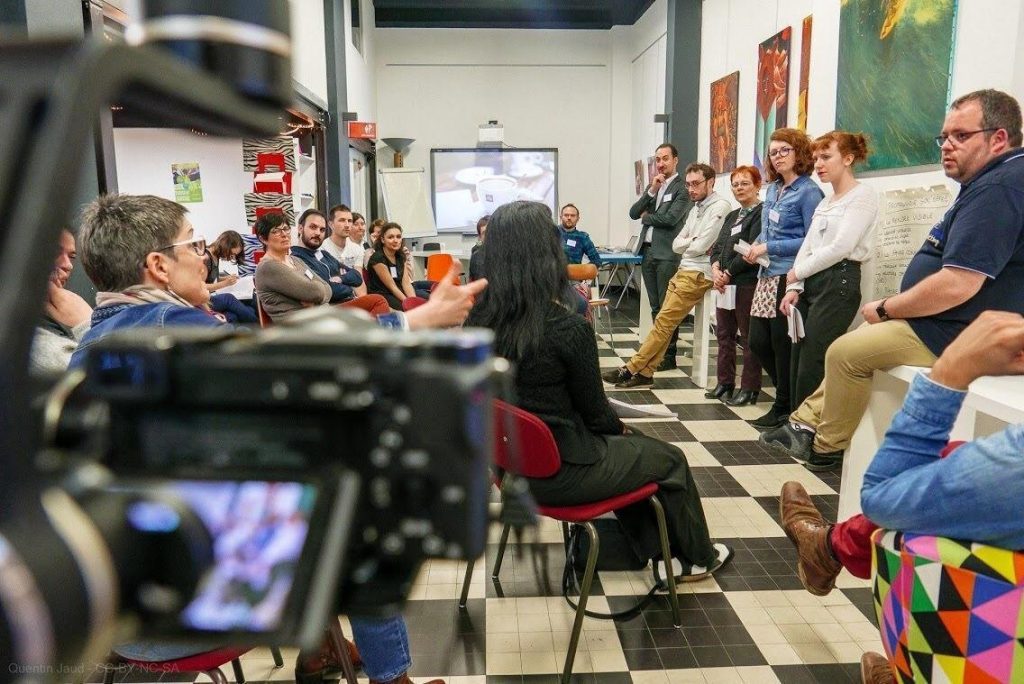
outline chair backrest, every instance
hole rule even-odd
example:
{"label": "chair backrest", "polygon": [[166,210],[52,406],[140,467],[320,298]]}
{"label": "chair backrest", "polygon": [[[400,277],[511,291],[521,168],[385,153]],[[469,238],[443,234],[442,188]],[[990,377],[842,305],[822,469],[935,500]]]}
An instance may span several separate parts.
{"label": "chair backrest", "polygon": [[597,274],[597,268],[595,264],[589,263],[584,264],[568,264],[568,276],[570,281],[586,281],[594,279]]}
{"label": "chair backrest", "polygon": [[261,305],[258,292],[253,292],[253,300],[256,307],[258,319],[261,328],[267,328],[272,324],[272,320]]}
{"label": "chair backrest", "polygon": [[1024,605],[1024,553],[970,542],[925,535],[902,533],[880,529],[873,534],[875,606],[883,644],[891,665],[900,673],[903,681],[945,681],[950,682],[1017,681],[1024,672],[1024,653],[1019,644],[1024,637],[1024,624],[1018,618]]}
{"label": "chair backrest", "polygon": [[402,305],[403,311],[409,311],[427,303],[428,300],[417,296],[412,297],[408,297],[402,301]]}
{"label": "chair backrest", "polygon": [[[452,255],[447,253],[440,253],[436,254],[432,254],[427,257],[427,262],[426,279],[432,281],[439,282],[445,278],[451,266],[454,262]],[[459,283],[458,278],[454,279],[455,284]]]}
{"label": "chair backrest", "polygon": [[546,424],[534,415],[500,400],[494,400],[495,464],[504,470],[524,477],[539,478],[551,477],[561,468],[561,462],[557,445],[551,432]]}
{"label": "chair backrest", "polygon": [[630,253],[637,254],[639,250],[639,234],[633,234],[629,239],[627,245],[627,249]]}

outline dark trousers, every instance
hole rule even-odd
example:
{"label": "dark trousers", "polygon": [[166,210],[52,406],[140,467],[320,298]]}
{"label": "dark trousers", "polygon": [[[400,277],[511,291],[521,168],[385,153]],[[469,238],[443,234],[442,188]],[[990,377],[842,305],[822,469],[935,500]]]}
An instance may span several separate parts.
{"label": "dark trousers", "polygon": [[[678,270],[679,264],[679,257],[672,259],[657,259],[650,257],[647,246],[641,249],[643,259],[641,266],[642,277],[647,291],[651,309],[652,320],[656,319],[664,300],[668,285]],[[678,326],[673,332],[665,357],[674,360],[677,354]]]}
{"label": "dark trousers", "polygon": [[778,305],[785,292],[785,276],[779,278],[779,285],[776,295],[776,316],[770,319],[751,316],[749,345],[774,383],[776,396],[771,410],[780,415],[787,415],[792,411],[791,392],[791,368],[792,344],[788,334],[788,319],[777,310]]}
{"label": "dark trousers", "polygon": [[792,346],[791,370],[792,406],[797,407],[818,388],[824,378],[825,370],[824,365],[827,349],[838,337],[846,333],[859,308],[860,300],[861,263],[844,260],[804,280],[805,287],[797,306],[804,320],[805,337]]}
{"label": "dark trousers", "polygon": [[224,315],[228,323],[239,323],[250,324],[258,322],[258,317],[254,309],[238,300],[234,295],[228,294],[213,294],[210,298],[210,308],[215,311]]}
{"label": "dark trousers", "polygon": [[762,365],[751,349],[750,338],[750,311],[755,285],[737,285],[735,310],[716,308],[718,353],[717,360],[717,379],[719,384],[728,385],[735,385],[737,330],[741,334],[743,341],[743,368],[740,389],[758,391],[761,387]]}
{"label": "dark trousers", "polygon": [[[563,464],[557,474],[550,478],[529,480],[531,492],[540,504],[552,506],[590,503],[630,491],[652,482],[659,483],[658,498],[664,507],[670,544],[673,554],[683,562],[707,567],[715,560],[716,553],[712,546],[699,494],[684,456],[676,447],[657,439],[638,434],[606,436],[607,452],[604,458],[592,465]],[[641,557],[650,559],[661,555],[655,514],[650,503],[643,501],[616,511],[616,515],[629,535]]]}

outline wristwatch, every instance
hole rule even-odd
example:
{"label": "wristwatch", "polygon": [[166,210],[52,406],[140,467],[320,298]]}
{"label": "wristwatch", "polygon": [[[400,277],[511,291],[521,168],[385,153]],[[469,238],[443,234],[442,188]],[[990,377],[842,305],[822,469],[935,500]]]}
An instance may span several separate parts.
{"label": "wristwatch", "polygon": [[891,319],[885,308],[887,298],[882,300],[876,308],[876,313],[881,321],[886,321]]}

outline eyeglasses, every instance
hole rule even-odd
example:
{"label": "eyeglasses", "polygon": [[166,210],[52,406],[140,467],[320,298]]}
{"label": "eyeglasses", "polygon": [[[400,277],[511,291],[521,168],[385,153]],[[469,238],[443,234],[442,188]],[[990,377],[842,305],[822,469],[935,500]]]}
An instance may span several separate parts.
{"label": "eyeglasses", "polygon": [[740,181],[731,183],[731,187],[736,188],[751,187],[755,184],[750,181]]}
{"label": "eyeglasses", "polygon": [[774,150],[770,151],[767,155],[771,158],[782,158],[786,157],[793,151],[793,147],[784,147]]}
{"label": "eyeglasses", "polygon": [[205,239],[201,238],[198,239],[176,242],[159,248],[154,251],[164,251],[179,246],[188,246],[197,255],[201,256],[205,253],[207,244]]}
{"label": "eyeglasses", "polygon": [[270,229],[269,234],[270,235],[282,236],[290,233],[290,228],[287,226],[280,226]]}
{"label": "eyeglasses", "polygon": [[954,144],[963,144],[975,134],[1000,130],[999,128],[984,128],[972,131],[968,131],[954,132],[950,134],[942,134],[935,136],[934,140],[937,146],[941,148],[951,138]]}
{"label": "eyeglasses", "polygon": [[711,179],[705,179],[701,181],[685,182],[684,184],[686,188],[691,189],[695,189],[701,185],[706,183]]}

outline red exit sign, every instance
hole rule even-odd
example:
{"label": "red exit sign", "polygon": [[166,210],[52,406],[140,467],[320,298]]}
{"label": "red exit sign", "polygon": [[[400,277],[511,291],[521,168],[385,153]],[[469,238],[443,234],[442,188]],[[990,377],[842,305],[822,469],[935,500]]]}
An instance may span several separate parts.
{"label": "red exit sign", "polygon": [[348,138],[375,140],[377,136],[376,122],[367,122],[351,121],[347,123],[348,129]]}

